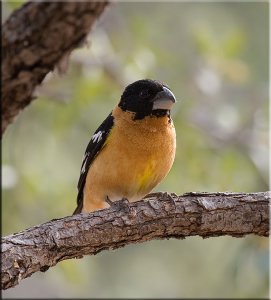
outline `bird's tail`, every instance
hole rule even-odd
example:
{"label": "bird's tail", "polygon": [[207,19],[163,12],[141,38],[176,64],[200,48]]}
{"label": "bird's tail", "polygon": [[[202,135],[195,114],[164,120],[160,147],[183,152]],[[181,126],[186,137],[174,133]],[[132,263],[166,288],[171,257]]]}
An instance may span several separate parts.
{"label": "bird's tail", "polygon": [[79,198],[80,195],[78,194],[77,202],[77,206],[73,213],[73,215],[78,214],[82,212],[83,204],[83,200],[80,196]]}
{"label": "bird's tail", "polygon": [[74,209],[73,215],[78,214],[82,212],[82,205],[83,207],[82,203],[83,202],[79,203],[75,210]]}

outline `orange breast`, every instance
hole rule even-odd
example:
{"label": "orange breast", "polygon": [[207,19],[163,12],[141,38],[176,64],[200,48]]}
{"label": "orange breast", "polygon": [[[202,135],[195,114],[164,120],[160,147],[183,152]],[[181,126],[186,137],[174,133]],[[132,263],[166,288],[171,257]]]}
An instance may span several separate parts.
{"label": "orange breast", "polygon": [[174,161],[176,146],[176,137],[173,123],[169,121],[168,117],[146,117],[142,120],[133,121],[131,112],[122,112],[117,106],[112,113],[115,118],[114,126],[104,147],[97,156],[90,167],[87,177],[84,192],[84,200],[83,211],[90,211],[101,208],[106,207],[105,197],[108,196],[112,201],[119,200],[124,197],[129,199],[129,201],[136,201],[142,198],[154,188],[168,173]]}

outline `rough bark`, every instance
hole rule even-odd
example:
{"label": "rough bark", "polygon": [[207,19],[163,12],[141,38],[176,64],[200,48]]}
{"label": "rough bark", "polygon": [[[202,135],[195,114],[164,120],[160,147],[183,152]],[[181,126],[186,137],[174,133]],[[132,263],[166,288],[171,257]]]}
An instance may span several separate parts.
{"label": "rough bark", "polygon": [[48,72],[53,70],[56,65],[85,39],[95,21],[101,14],[108,3],[108,0],[96,2],[91,1],[79,2],[28,2],[12,14],[5,23],[2,28],[2,134],[17,114],[33,100],[33,92],[36,86],[40,84]]}
{"label": "rough bark", "polygon": [[17,285],[20,280],[30,276],[37,271],[45,271],[60,261],[73,258],[80,258],[84,255],[96,254],[103,250],[113,249],[134,243],[139,243],[155,239],[183,238],[197,235],[204,238],[227,235],[238,237],[242,237],[249,234],[254,234],[260,236],[269,236],[269,206],[270,192],[261,192],[259,193],[188,193],[181,196],[164,193],[155,193],[140,201],[133,203],[122,203],[119,207],[115,206],[88,214],[81,214],[53,220],[12,235],[2,238],[2,289],[6,289]]}

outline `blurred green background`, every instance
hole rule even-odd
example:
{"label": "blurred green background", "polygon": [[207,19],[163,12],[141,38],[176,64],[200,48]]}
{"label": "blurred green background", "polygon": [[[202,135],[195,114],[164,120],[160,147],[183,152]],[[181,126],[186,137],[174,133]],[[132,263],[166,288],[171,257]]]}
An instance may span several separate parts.
{"label": "blurred green background", "polygon": [[[38,97],[8,128],[2,140],[2,232],[6,235],[49,220],[71,214],[75,208],[76,189],[83,153],[92,134],[118,101],[124,86],[138,79],[147,78],[162,80],[168,84],[179,101],[172,112],[177,133],[177,156],[171,172],[156,190],[174,192],[178,194],[190,191],[230,191],[253,192],[268,190],[268,16],[268,2],[212,2],[132,3],[116,2],[108,8],[91,32],[89,46],[76,50],[72,54],[68,71],[65,75],[49,74],[36,93]],[[255,298],[268,297],[269,274],[268,239],[254,236],[244,238],[220,237],[205,239],[191,237],[184,240],[153,241],[143,244],[131,245],[119,250],[107,251],[78,260],[65,261],[43,273],[36,273],[30,278],[24,280],[16,287],[3,292],[4,298],[113,297],[157,297]],[[3,21],[22,3],[6,1],[3,5]]]}

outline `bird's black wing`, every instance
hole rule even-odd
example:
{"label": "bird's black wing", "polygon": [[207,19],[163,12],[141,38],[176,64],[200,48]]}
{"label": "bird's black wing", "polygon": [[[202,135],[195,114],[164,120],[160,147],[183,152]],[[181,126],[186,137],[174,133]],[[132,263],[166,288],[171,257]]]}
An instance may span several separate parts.
{"label": "bird's black wing", "polygon": [[80,213],[82,209],[83,203],[83,192],[88,171],[91,164],[99,152],[103,147],[107,138],[108,135],[113,126],[114,120],[114,116],[113,118],[112,113],[109,114],[109,115],[94,133],[86,149],[82,162],[81,168],[80,175],[77,187],[78,188],[77,203],[77,207],[73,214]]}

